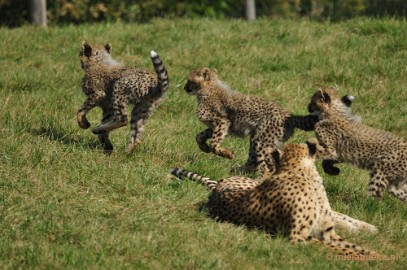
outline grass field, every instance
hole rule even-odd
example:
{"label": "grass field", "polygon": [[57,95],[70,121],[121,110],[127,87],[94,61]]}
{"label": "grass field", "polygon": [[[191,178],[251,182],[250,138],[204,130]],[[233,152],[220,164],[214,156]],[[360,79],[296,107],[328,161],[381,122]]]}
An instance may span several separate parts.
{"label": "grass field", "polygon": [[[40,28],[0,29],[0,268],[11,269],[295,269],[407,269],[407,206],[387,194],[382,201],[367,198],[368,172],[344,165],[340,177],[330,177],[321,171],[332,207],[337,210],[376,225],[381,230],[378,235],[340,233],[345,239],[388,256],[379,261],[339,260],[330,251],[318,245],[291,245],[284,236],[270,236],[262,232],[212,220],[201,206],[207,200],[208,190],[194,183],[182,182],[168,176],[169,168],[178,166],[202,173],[217,179],[229,175],[229,169],[245,161],[248,150],[248,139],[227,138],[224,144],[235,151],[237,159],[229,160],[200,152],[195,142],[195,135],[205,127],[195,117],[196,100],[184,92],[183,87],[189,72],[201,66],[209,66],[217,69],[222,79],[236,89],[270,99],[296,113],[305,114],[309,98],[319,86],[337,85],[339,93],[357,96],[352,109],[369,125],[385,129],[407,139],[407,21],[361,19],[334,24],[305,21],[261,20],[250,23],[234,20],[202,20],[156,20],[146,24],[124,24],[120,23]],[[83,39],[93,44],[111,42],[115,58],[126,64],[152,68],[148,53],[152,48],[160,54],[169,72],[171,83],[167,96],[148,123],[141,146],[131,157],[124,153],[128,138],[128,127],[113,132],[111,137],[116,151],[110,156],[105,156],[91,130],[81,130],[76,122],[76,112],[85,99],[80,87],[82,75],[78,55]],[[303,142],[314,134],[298,131],[290,142]],[[93,126],[99,122],[102,110],[94,109],[88,116]]]}

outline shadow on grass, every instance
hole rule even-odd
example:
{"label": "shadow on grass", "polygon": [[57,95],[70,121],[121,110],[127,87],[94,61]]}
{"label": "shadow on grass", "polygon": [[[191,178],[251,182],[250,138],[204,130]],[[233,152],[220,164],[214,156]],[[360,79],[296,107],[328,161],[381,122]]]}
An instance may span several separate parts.
{"label": "shadow on grass", "polygon": [[66,145],[78,145],[88,149],[101,149],[101,144],[97,141],[90,141],[83,138],[81,138],[72,134],[68,134],[52,127],[42,127],[38,128],[31,128],[27,131],[33,135],[38,136],[49,139],[50,140],[59,142]]}
{"label": "shadow on grass", "polygon": [[199,212],[204,213],[207,217],[212,219],[220,223],[225,223],[232,224],[236,226],[243,227],[248,230],[253,231],[260,231],[264,232],[270,236],[273,237],[279,236],[281,235],[288,238],[288,232],[282,228],[277,228],[275,231],[267,230],[263,228],[256,226],[243,223],[232,222],[227,220],[223,220],[211,214],[210,207],[207,201],[203,201],[196,204],[197,210]]}

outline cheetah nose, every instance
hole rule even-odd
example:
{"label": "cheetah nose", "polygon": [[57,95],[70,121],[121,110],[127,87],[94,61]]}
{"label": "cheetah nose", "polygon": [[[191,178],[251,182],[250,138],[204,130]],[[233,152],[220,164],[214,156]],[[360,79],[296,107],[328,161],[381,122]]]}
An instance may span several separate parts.
{"label": "cheetah nose", "polygon": [[184,89],[186,92],[191,92],[191,91],[188,86],[188,84],[185,84]]}

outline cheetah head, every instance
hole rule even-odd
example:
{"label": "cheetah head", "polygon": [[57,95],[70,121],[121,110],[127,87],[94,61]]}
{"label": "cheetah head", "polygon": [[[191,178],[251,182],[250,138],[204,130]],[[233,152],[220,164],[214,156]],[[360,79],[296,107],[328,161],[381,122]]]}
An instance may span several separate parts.
{"label": "cheetah head", "polygon": [[203,67],[192,72],[188,77],[187,82],[184,87],[184,89],[188,94],[193,95],[197,94],[200,90],[211,84],[218,81],[218,76],[216,70],[205,67]]}
{"label": "cheetah head", "polygon": [[111,49],[112,47],[110,43],[107,43],[107,44],[103,46],[97,45],[91,45],[84,41],[82,45],[82,48],[79,54],[79,57],[81,62],[81,66],[84,70],[88,67],[93,64],[102,64],[110,66],[117,65],[117,61],[113,60],[111,56]]}
{"label": "cheetah head", "polygon": [[316,170],[315,163],[317,147],[317,140],[310,140],[305,143],[297,144],[286,144],[282,150],[275,150],[272,155],[279,171],[283,170],[296,171],[303,171],[306,169]]}
{"label": "cheetah head", "polygon": [[312,114],[317,115],[321,115],[322,113],[326,113],[330,111],[335,111],[348,116],[351,115],[351,110],[350,108],[355,98],[355,97],[351,95],[347,95],[340,97],[337,92],[336,88],[332,87],[329,87],[324,89],[320,89],[312,96],[311,101],[308,106],[308,111]]}

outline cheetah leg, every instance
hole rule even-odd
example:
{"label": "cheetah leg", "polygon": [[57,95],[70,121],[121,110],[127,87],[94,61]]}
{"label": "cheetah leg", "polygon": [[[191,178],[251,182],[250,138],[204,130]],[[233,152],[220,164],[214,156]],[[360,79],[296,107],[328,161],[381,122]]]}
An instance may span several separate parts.
{"label": "cheetah leg", "polygon": [[399,187],[394,184],[390,184],[388,187],[388,189],[389,193],[390,193],[404,202],[406,202],[407,204],[407,192],[403,189],[403,185],[402,187]]}
{"label": "cheetah leg", "polygon": [[[294,204],[291,214],[291,225],[289,238],[291,243],[301,243],[307,241],[312,240],[312,229],[315,225],[315,221],[314,217],[316,213],[315,207],[311,207],[306,214],[302,205],[298,204]],[[307,190],[308,193],[311,190]],[[311,202],[312,205],[312,199]]]}
{"label": "cheetah leg", "polygon": [[299,224],[293,224],[290,232],[289,239],[292,244],[303,243],[312,239],[312,236],[310,235],[309,228],[304,226],[300,226],[302,225],[298,223]]}
{"label": "cheetah leg", "polygon": [[407,193],[407,180],[404,180],[401,184],[400,182],[399,188],[403,190],[403,191]]}
{"label": "cheetah leg", "polygon": [[86,129],[90,127],[90,124],[86,117],[86,114],[92,109],[99,104],[102,99],[106,96],[102,95],[90,95],[86,100],[81,108],[78,110],[77,115],[77,120],[78,124],[81,128]]}
{"label": "cheetah leg", "polygon": [[131,115],[131,119],[130,123],[131,125],[130,137],[130,141],[125,153],[129,154],[133,153],[136,148],[137,148],[141,141],[141,137],[144,130],[144,125],[147,120],[151,115],[153,110],[155,109],[154,103],[138,103],[140,104],[136,104],[133,110]]}
{"label": "cheetah leg", "polygon": [[323,160],[322,163],[322,165],[324,172],[330,175],[338,175],[340,174],[340,170],[339,168],[334,166],[334,165],[339,163],[338,161],[334,160]]}
{"label": "cheetah leg", "polygon": [[[98,138],[106,154],[111,154],[113,150],[113,146],[109,138],[109,132],[104,132],[99,134],[98,133]],[[113,116],[113,112],[111,108],[107,107],[102,107],[103,113],[102,119],[102,123],[108,121]]]}
{"label": "cheetah leg", "polygon": [[383,196],[383,192],[387,186],[389,181],[385,178],[384,173],[381,169],[376,166],[375,166],[372,171],[371,178],[369,184],[369,196],[374,197],[380,198]]}
{"label": "cheetah leg", "polygon": [[235,157],[234,153],[230,150],[226,148],[221,148],[220,144],[224,139],[227,135],[230,124],[230,122],[222,119],[217,123],[216,124],[214,130],[213,128],[213,133],[210,145],[211,149],[212,147],[212,152],[219,156],[224,157],[230,159],[234,159]]}
{"label": "cheetah leg", "polygon": [[[347,255],[351,255],[370,254],[370,252],[362,248],[342,240],[334,231],[334,223],[331,221],[327,221],[321,224],[317,224],[313,225],[322,226],[322,231],[319,231],[319,233],[313,232],[311,230],[312,223],[306,224],[303,223],[306,222],[298,217],[292,225],[292,228],[290,234],[290,243],[301,243],[307,241],[317,242],[321,243],[327,247],[343,254]],[[312,211],[309,216],[313,216]]]}
{"label": "cheetah leg", "polygon": [[257,167],[257,161],[256,154],[254,148],[254,144],[252,138],[250,140],[249,156],[248,159],[244,165],[237,167],[232,168],[231,171],[233,173],[241,172],[244,173],[249,173],[255,171]]}
{"label": "cheetah leg", "polygon": [[110,118],[110,121],[107,121],[96,127],[92,129],[93,134],[97,134],[110,131],[124,126],[127,125],[128,121],[127,116],[127,106],[128,105],[123,102],[119,103],[118,101],[113,101],[113,107],[114,117]]}
{"label": "cheetah leg", "polygon": [[207,140],[211,138],[213,134],[213,130],[209,128],[199,133],[196,137],[196,141],[199,147],[203,152],[208,153],[212,152],[212,151],[211,147],[207,144]]}
{"label": "cheetah leg", "polygon": [[122,89],[118,83],[113,86],[112,101],[112,106],[114,115],[111,119],[92,129],[93,134],[98,134],[104,132],[113,130],[127,125],[128,121],[127,112],[128,102],[125,97],[121,94]]}
{"label": "cheetah leg", "polygon": [[254,150],[256,157],[258,163],[257,168],[260,174],[260,177],[264,177],[268,175],[271,175],[275,173],[277,167],[274,160],[272,156],[272,152],[276,148],[273,146],[278,144],[271,139],[273,138],[269,138],[265,137],[262,140],[260,135],[259,139],[255,139],[253,140],[253,144]]}
{"label": "cheetah leg", "polygon": [[332,211],[332,216],[335,227],[339,227],[340,228],[345,229],[351,232],[366,231],[367,231],[374,234],[378,232],[378,230],[375,226],[360,220],[355,219],[348,216],[344,214],[334,211]]}
{"label": "cheetah leg", "polygon": [[326,225],[321,233],[321,239],[320,239],[324,245],[342,254],[347,255],[372,255],[377,254],[376,252],[365,249],[352,243],[346,241],[341,238],[335,231],[332,223],[328,222],[330,223],[326,223]]}

